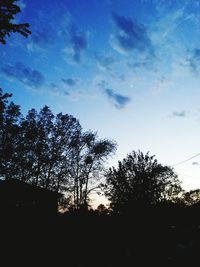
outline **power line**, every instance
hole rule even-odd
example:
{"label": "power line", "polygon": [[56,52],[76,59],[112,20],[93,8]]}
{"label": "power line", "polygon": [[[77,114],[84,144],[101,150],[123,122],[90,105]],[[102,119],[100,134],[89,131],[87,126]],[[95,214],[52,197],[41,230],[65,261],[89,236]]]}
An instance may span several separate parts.
{"label": "power line", "polygon": [[197,154],[187,159],[177,163],[171,166],[173,167],[177,166],[191,160],[192,159],[198,156],[200,156],[200,153]]}

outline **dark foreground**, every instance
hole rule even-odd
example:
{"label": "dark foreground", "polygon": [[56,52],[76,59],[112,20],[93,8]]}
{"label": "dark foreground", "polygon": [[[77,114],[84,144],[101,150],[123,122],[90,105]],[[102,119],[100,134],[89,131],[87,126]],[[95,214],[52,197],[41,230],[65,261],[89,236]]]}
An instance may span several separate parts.
{"label": "dark foreground", "polygon": [[47,216],[25,212],[21,213],[9,213],[1,215],[1,262],[6,262],[1,266],[67,266],[78,267],[103,266],[107,267],[116,266],[186,266],[200,266],[200,219],[197,210],[175,210],[147,210],[133,213],[132,216],[100,215],[94,212],[80,213],[68,213],[64,215],[51,216]]}

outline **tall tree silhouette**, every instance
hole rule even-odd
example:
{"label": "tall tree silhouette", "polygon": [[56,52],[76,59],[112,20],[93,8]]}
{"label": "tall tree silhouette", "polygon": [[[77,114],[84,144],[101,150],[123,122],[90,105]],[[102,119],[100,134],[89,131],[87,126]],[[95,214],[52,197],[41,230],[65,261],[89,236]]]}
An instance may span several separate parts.
{"label": "tall tree silhouette", "polygon": [[69,179],[70,159],[72,147],[71,144],[73,138],[76,131],[81,129],[79,122],[72,116],[67,114],[65,115],[60,113],[55,116],[51,111],[49,107],[46,106],[41,109],[39,113],[34,109],[30,110],[25,118],[22,119],[20,123],[20,131],[18,135],[18,143],[16,149],[16,153],[19,155],[15,165],[15,172],[13,172],[13,177],[35,185],[36,185],[59,192],[65,192],[69,187]]}
{"label": "tall tree silhouette", "polygon": [[0,176],[6,178],[4,179],[9,179],[12,177],[13,173],[13,169],[15,164],[15,160],[17,157],[16,152],[17,140],[20,129],[19,124],[19,122],[21,118],[20,107],[12,102],[9,102],[9,99],[12,95],[13,94],[3,93],[2,89],[0,89]]}
{"label": "tall tree silhouette", "polygon": [[13,23],[13,19],[15,18],[15,15],[21,11],[20,7],[14,2],[18,2],[15,0],[1,0],[0,3],[0,43],[5,44],[6,44],[6,36],[10,36],[11,33],[19,33],[24,36],[27,37],[31,32],[29,29],[29,25],[28,23],[24,23],[18,24]]}
{"label": "tall tree silhouette", "polygon": [[44,106],[39,112],[32,108],[24,118],[20,112],[20,107],[9,101],[11,94],[6,94],[0,89],[0,176],[5,179],[9,179],[13,178],[48,189],[61,193],[65,193],[67,198],[71,200],[72,204],[77,208],[87,204],[91,192],[99,186],[98,180],[101,178],[104,164],[107,157],[115,151],[116,145],[113,141],[106,139],[99,139],[96,133],[90,131],[84,132],[78,120],[70,115],[61,113],[54,115],[48,106]]}
{"label": "tall tree silhouette", "polygon": [[74,135],[74,139],[72,143],[73,148],[71,158],[72,159],[71,164],[70,176],[73,181],[74,185],[74,202],[76,209],[84,205],[87,205],[88,198],[90,193],[94,190],[98,188],[99,186],[98,180],[100,179],[103,169],[104,163],[108,156],[114,152],[116,148],[116,144],[112,141],[107,139],[99,139],[96,133],[89,131],[83,133],[79,131]]}
{"label": "tall tree silhouette", "polygon": [[133,151],[132,153],[127,155],[127,157],[118,163],[118,168],[113,167],[109,169],[106,175],[106,179],[105,192],[111,202],[112,208],[119,211],[123,211],[124,209],[128,209],[128,210],[134,206],[137,207],[153,205],[160,202],[164,200],[173,200],[181,190],[181,186],[176,174],[174,173],[173,169],[168,166],[164,166],[158,163],[154,156],[150,156],[149,153],[144,154],[140,151],[137,152]]}

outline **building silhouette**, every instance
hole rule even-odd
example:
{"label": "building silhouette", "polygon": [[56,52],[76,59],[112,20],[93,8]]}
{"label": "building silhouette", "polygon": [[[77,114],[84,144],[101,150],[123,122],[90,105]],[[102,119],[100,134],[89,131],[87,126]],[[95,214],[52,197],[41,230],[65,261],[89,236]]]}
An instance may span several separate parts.
{"label": "building silhouette", "polygon": [[26,213],[46,215],[53,215],[57,214],[58,206],[58,199],[60,195],[56,192],[33,185],[26,183],[16,179],[11,179],[7,180],[0,180],[0,211],[3,212],[10,213],[10,214],[14,212],[15,214]]}

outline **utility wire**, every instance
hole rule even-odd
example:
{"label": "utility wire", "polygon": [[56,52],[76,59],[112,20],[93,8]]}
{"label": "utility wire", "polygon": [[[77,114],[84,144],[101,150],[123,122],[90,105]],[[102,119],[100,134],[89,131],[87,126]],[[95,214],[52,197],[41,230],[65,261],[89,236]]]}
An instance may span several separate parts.
{"label": "utility wire", "polygon": [[187,159],[177,163],[171,166],[174,167],[180,165],[188,161],[189,161],[194,158],[200,156],[200,153],[197,154]]}

